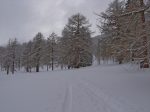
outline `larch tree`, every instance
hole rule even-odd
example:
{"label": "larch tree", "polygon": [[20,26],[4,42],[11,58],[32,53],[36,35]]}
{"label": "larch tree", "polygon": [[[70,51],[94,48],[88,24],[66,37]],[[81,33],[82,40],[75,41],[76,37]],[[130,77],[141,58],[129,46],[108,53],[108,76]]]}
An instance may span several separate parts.
{"label": "larch tree", "polygon": [[41,61],[43,54],[42,55],[43,51],[43,41],[44,37],[43,37],[42,33],[39,32],[34,38],[33,40],[33,44],[32,57],[33,65],[36,69],[36,72],[39,72],[39,68],[40,68]]}
{"label": "larch tree", "polygon": [[16,65],[16,60],[17,52],[17,48],[18,44],[17,39],[10,39],[6,48],[6,51],[4,59],[4,65],[6,69],[8,75],[11,70],[12,74],[14,74]]}
{"label": "larch tree", "polygon": [[4,64],[5,60],[6,52],[6,47],[0,47],[0,63],[1,71],[5,71],[3,70],[7,68],[5,68],[5,62]]}
{"label": "larch tree", "polygon": [[105,59],[108,60],[110,58],[115,57],[117,61],[121,64],[123,60],[124,50],[124,48],[122,40],[123,39],[122,32],[122,25],[124,20],[119,18],[118,15],[122,14],[124,10],[124,2],[118,0],[114,0],[109,6],[105,12],[103,12],[99,15],[100,25],[98,25],[99,30],[100,30],[102,35],[103,35],[101,47],[102,47],[101,54],[103,55],[104,61]]}
{"label": "larch tree", "polygon": [[87,66],[92,64],[92,54],[91,49],[92,45],[91,36],[90,25],[88,20],[81,14],[79,13],[74,15],[69,18],[68,23],[65,27],[62,33],[63,37],[63,43],[66,45],[63,45],[66,51],[65,53],[66,53],[64,57],[65,57],[68,62],[68,67],[78,68],[83,66]]}
{"label": "larch tree", "polygon": [[31,70],[33,65],[32,62],[33,64],[32,60],[32,56],[33,42],[31,41],[27,42],[29,43],[25,43],[23,44],[24,48],[22,55],[22,67],[23,65],[26,71],[27,72],[31,72]]}
{"label": "larch tree", "polygon": [[124,14],[121,15],[121,17],[127,18],[128,22],[128,37],[130,37],[130,46],[129,50],[131,51],[131,59],[134,60],[143,60],[143,67],[149,67],[149,63],[148,50],[149,46],[148,48],[148,37],[146,29],[147,23],[147,21],[145,17],[146,15],[146,13],[150,6],[145,4],[144,1],[145,0],[128,0],[126,9]]}
{"label": "larch tree", "polygon": [[51,65],[51,67],[53,72],[54,68],[54,64],[55,65],[57,60],[56,59],[57,55],[56,57],[56,45],[57,47],[56,40],[57,36],[54,32],[47,38],[45,47],[44,52],[45,50],[44,61],[45,59],[44,63],[45,62],[47,66],[47,71]]}
{"label": "larch tree", "polygon": [[50,45],[51,43],[51,60],[52,72],[54,69],[54,65],[56,62],[56,54],[55,56],[56,52],[56,40],[57,36],[54,32],[50,35],[51,41]]}

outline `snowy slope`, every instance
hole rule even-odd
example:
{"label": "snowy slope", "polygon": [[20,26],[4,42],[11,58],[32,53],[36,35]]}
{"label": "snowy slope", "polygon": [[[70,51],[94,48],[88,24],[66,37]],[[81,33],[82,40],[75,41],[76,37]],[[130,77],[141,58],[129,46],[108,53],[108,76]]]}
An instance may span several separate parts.
{"label": "snowy slope", "polygon": [[150,112],[150,72],[141,71],[137,70],[132,70],[125,66],[101,66],[97,67],[93,67],[85,68],[77,70],[46,72],[35,73],[29,74],[23,73],[19,73],[15,75],[8,75],[10,76],[0,74],[0,112]]}

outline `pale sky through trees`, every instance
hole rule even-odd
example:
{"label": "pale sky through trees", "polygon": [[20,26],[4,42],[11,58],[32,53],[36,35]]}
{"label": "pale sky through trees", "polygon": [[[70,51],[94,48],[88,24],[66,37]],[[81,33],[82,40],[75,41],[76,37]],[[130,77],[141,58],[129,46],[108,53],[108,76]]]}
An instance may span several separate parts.
{"label": "pale sky through trees", "polygon": [[74,14],[79,12],[83,14],[83,15],[87,17],[92,25],[92,31],[96,32],[95,34],[99,33],[97,28],[96,27],[97,16],[93,14],[95,13],[99,13],[105,10],[110,2],[111,0],[0,0],[0,45],[6,44],[9,38],[16,38],[20,41],[27,41],[33,38],[37,32],[42,32],[45,37],[46,37],[52,33],[50,32],[54,32],[60,36],[63,28],[67,22],[68,18],[69,17]]}

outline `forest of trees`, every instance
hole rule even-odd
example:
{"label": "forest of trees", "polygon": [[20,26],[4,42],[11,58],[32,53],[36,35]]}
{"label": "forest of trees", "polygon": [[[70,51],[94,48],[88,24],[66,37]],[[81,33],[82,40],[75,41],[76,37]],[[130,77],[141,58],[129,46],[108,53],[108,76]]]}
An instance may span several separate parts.
{"label": "forest of trees", "polygon": [[56,66],[60,66],[62,70],[65,67],[69,68],[67,69],[73,68],[77,68],[84,67],[92,65],[92,58],[93,56],[91,47],[92,43],[90,27],[91,26],[88,21],[83,15],[78,13],[70,17],[67,24],[62,32],[62,37],[58,37],[56,33],[52,33],[46,40],[42,33],[37,33],[33,39],[28,42],[21,44],[16,40],[18,39],[10,39],[7,45],[8,46],[1,46],[0,49],[0,63],[1,71],[6,71],[8,75],[11,72],[13,75],[15,71],[18,71],[22,69],[22,68],[26,70],[26,72],[30,72],[34,71],[38,72],[40,71],[40,67],[46,67],[48,71],[50,67],[53,71],[55,67]]}
{"label": "forest of trees", "polygon": [[128,0],[126,1],[114,0],[109,6],[106,11],[101,13],[102,14],[97,14],[99,18],[99,23],[98,27],[101,33],[101,38],[98,39],[98,42],[97,47],[96,56],[99,60],[104,59],[102,60],[107,60],[111,59],[119,63],[120,64],[127,62],[137,62],[141,63],[141,67],[148,68],[149,68],[150,52],[150,8],[149,10],[150,5],[150,1],[138,0]]}
{"label": "forest of trees", "polygon": [[50,69],[54,70],[56,65],[62,68],[67,67],[67,69],[84,67],[92,65],[93,56],[95,56],[100,65],[102,59],[104,61],[112,60],[115,62],[120,64],[128,62],[139,62],[145,68],[149,68],[150,58],[150,8],[149,10],[150,5],[150,1],[144,2],[144,0],[129,0],[125,1],[115,0],[111,3],[110,3],[106,11],[96,15],[99,20],[98,28],[100,32],[100,36],[97,36],[96,43],[93,42],[93,38],[91,36],[92,32],[90,29],[91,25],[88,20],[85,16],[79,13],[71,16],[68,20],[68,22],[64,28],[62,32],[62,37],[58,37],[55,33],[50,34],[50,36],[46,38],[44,36],[41,32],[37,33],[33,39],[28,42],[22,43],[22,44],[15,39],[9,39],[7,46],[0,46],[0,63],[1,71],[6,71],[8,75],[11,72],[13,75],[15,71],[18,71],[23,69],[27,72],[31,72],[33,71],[39,72],[41,67],[46,67],[48,71]]}

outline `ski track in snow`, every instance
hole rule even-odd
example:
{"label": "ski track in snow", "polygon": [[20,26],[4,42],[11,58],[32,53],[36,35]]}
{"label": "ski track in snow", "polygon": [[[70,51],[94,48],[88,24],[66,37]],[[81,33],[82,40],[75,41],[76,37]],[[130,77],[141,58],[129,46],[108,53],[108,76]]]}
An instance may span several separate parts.
{"label": "ski track in snow", "polygon": [[114,98],[108,94],[103,92],[103,90],[101,90],[98,88],[97,88],[91,84],[90,85],[87,81],[83,81],[82,79],[78,85],[79,89],[80,88],[79,90],[82,90],[87,97],[87,99],[91,99],[90,100],[91,105],[95,108],[95,111],[93,112],[144,112],[144,109],[143,108],[139,108],[134,105],[132,105],[124,101],[119,101],[119,100]]}
{"label": "ski track in snow", "polygon": [[[144,108],[128,101],[128,99],[117,97],[117,95],[114,95],[105,90],[110,88],[104,87],[107,85],[100,85],[96,83],[92,82],[92,80],[98,82],[100,77],[105,80],[109,87],[108,81],[112,81],[117,81],[120,79],[106,79],[111,76],[109,75],[105,77],[103,75],[105,73],[109,74],[113,72],[116,73],[115,71],[120,69],[119,67],[115,70],[111,67],[105,67],[101,68],[97,67],[98,68],[86,68],[79,70],[74,70],[54,72],[50,75],[45,72],[40,74],[26,75],[27,74],[22,75],[10,76],[1,76],[0,83],[0,112],[149,112],[148,110],[144,110]],[[93,76],[91,77],[95,77],[94,80],[90,78],[95,72],[95,70],[100,70],[97,72],[103,71],[102,75]],[[117,82],[112,86],[116,86]],[[101,79],[102,82],[100,84],[104,83]],[[110,71],[106,69],[111,69]],[[121,73],[120,70],[118,73]],[[126,82],[126,79],[123,78]],[[125,86],[120,86],[123,87]],[[121,78],[122,79],[122,75]]]}
{"label": "ski track in snow", "polygon": [[[76,109],[79,112],[114,112],[144,112],[144,110],[143,108],[139,108],[132,104],[130,104],[124,100],[115,99],[114,97],[106,93],[105,94],[103,89],[101,90],[98,88],[97,88],[87,81],[79,79],[79,80],[77,79],[72,82],[79,82],[77,83],[70,83],[67,88],[65,94],[65,98],[63,105],[63,112],[76,112]],[[78,102],[79,104],[77,108],[76,105],[72,105],[75,104],[72,102],[76,101],[77,98],[79,100],[75,103],[77,104]],[[84,103],[86,103],[88,104],[86,107]],[[91,108],[87,108],[88,105]],[[72,111],[72,107],[74,107],[73,109]],[[78,107],[79,109],[79,110],[77,109]],[[74,100],[73,98],[74,95]]]}
{"label": "ski track in snow", "polygon": [[64,100],[62,108],[62,112],[72,112],[72,86],[68,85],[70,86],[67,86],[65,93]]}

